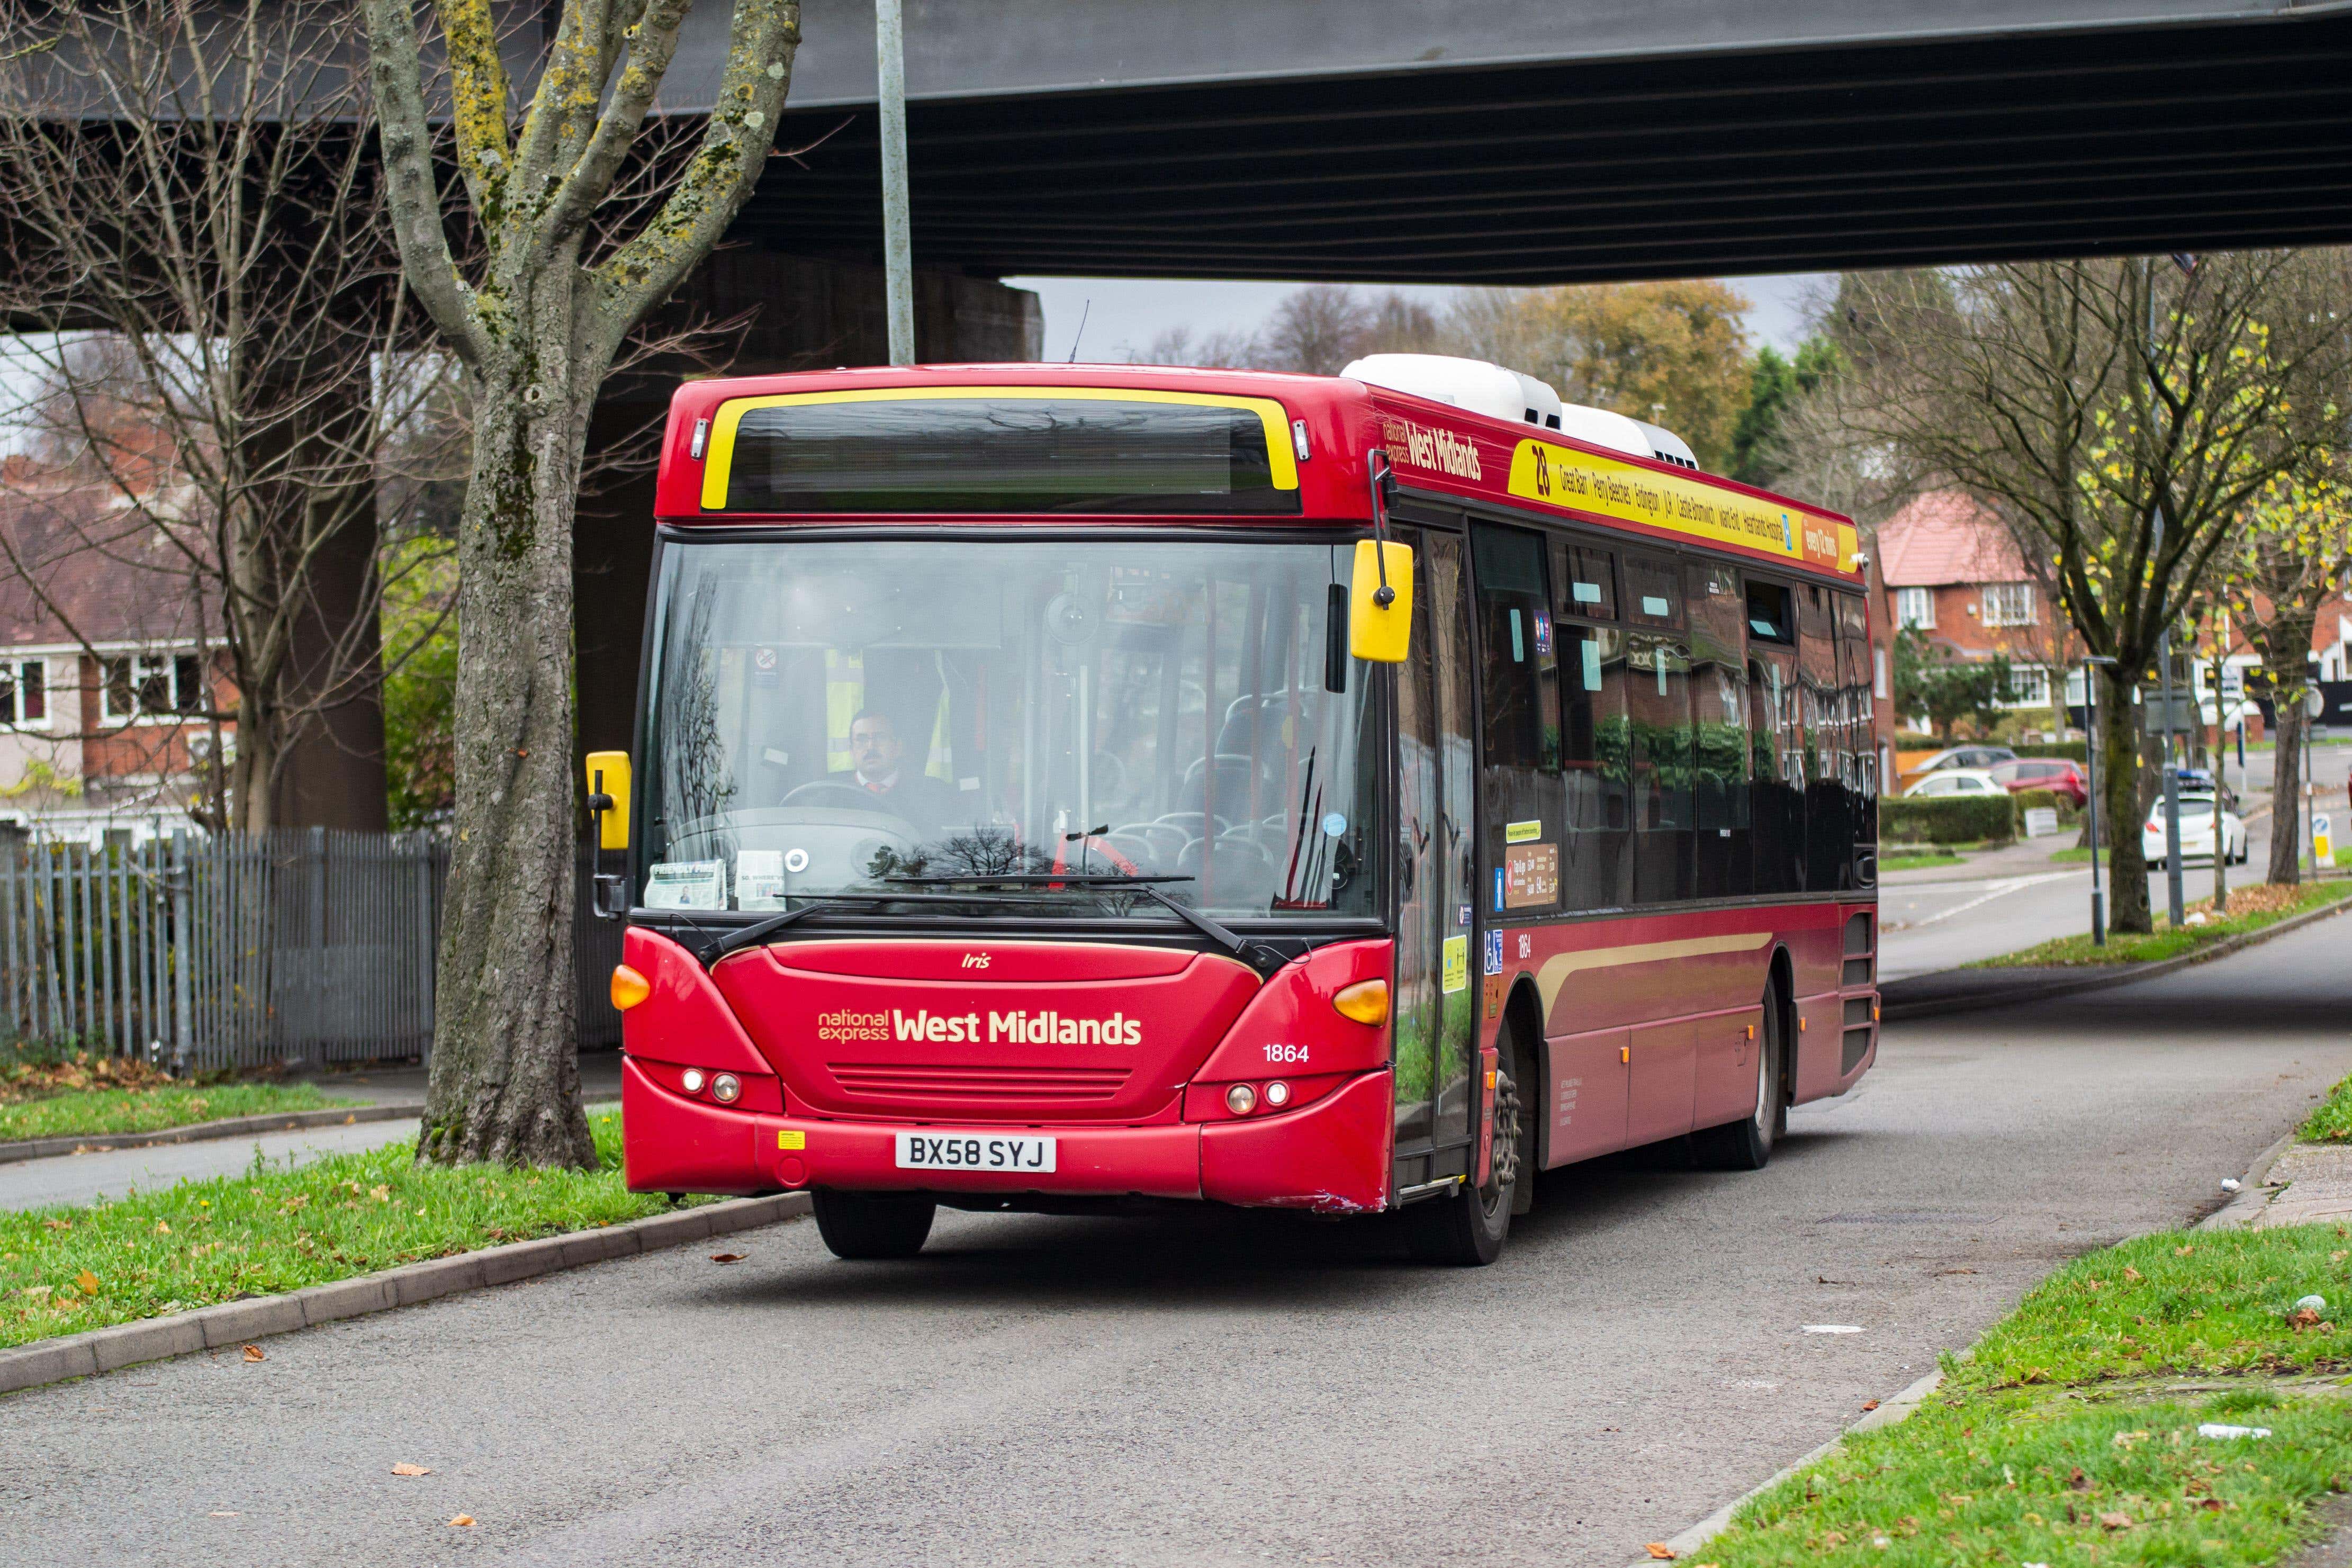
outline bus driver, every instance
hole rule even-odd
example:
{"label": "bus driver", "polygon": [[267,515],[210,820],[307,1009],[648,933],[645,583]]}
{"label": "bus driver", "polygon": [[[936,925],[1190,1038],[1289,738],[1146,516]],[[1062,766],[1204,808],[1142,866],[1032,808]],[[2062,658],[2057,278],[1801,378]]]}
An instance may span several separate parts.
{"label": "bus driver", "polygon": [[829,775],[833,781],[876,795],[877,808],[902,817],[927,831],[936,831],[947,819],[955,803],[951,793],[942,782],[901,767],[903,746],[889,716],[867,708],[856,713],[849,727],[849,748],[853,767],[851,772]]}

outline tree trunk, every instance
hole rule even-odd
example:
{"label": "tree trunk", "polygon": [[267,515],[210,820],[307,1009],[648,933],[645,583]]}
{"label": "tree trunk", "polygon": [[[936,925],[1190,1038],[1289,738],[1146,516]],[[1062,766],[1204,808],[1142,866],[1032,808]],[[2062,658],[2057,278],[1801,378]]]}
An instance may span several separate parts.
{"label": "tree trunk", "polygon": [[2286,688],[2274,680],[2275,747],[2273,752],[2273,818],[2268,879],[2273,884],[2294,886],[2300,883],[2301,833],[2300,788],[2304,741],[2307,721],[2303,711],[2299,686],[2291,700],[2284,693]]}
{"label": "tree trunk", "polygon": [[[516,313],[532,339],[475,371],[478,419],[468,489],[459,525],[458,675],[455,710],[456,819],[465,826],[453,847],[437,973],[435,1043],[418,1160],[593,1167],[595,1156],[579,1091],[572,944],[576,861],[572,768],[572,511],[590,406],[604,367],[580,374],[566,299],[549,309]],[[544,292],[568,294],[562,268]]]}
{"label": "tree trunk", "polygon": [[2103,829],[2109,845],[2109,925],[2116,932],[2146,934],[2153,929],[2139,825],[2144,820],[2137,717],[2139,710],[2132,702],[2136,683],[2127,665],[2098,666],[2097,677],[2101,682],[2099,732]]}

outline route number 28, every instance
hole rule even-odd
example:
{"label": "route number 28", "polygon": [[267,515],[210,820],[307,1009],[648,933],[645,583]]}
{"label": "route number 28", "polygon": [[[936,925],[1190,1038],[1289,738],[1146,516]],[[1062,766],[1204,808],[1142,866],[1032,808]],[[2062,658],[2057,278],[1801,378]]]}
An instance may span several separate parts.
{"label": "route number 28", "polygon": [[1308,1059],[1308,1048],[1303,1045],[1275,1044],[1265,1046],[1264,1049],[1265,1061],[1271,1064],[1306,1064]]}

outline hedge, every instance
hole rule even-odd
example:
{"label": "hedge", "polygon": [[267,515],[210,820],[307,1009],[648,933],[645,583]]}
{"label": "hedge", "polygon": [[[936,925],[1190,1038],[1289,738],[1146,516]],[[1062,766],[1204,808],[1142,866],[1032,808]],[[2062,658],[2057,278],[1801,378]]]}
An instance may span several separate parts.
{"label": "hedge", "polygon": [[2051,758],[2069,760],[2087,765],[2084,742],[2077,741],[2066,742],[2038,742],[2015,744],[2010,747],[2020,758]]}
{"label": "hedge", "polygon": [[1895,843],[1962,843],[1987,840],[2007,840],[2015,835],[2017,820],[2011,796],[1975,795],[1888,799],[1880,804],[1882,838]]}

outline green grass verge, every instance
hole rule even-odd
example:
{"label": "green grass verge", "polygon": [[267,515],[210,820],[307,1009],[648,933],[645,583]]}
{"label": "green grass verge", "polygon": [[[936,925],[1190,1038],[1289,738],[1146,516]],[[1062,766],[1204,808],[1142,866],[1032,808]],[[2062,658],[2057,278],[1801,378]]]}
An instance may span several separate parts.
{"label": "green grass verge", "polygon": [[[2159,910],[2153,934],[2110,933],[2105,948],[2093,946],[2088,934],[2055,939],[2033,947],[1969,963],[1967,968],[2105,965],[2158,961],[2179,956],[2337,900],[2352,893],[2352,888],[2340,881],[2305,882],[2292,889],[2272,889],[2260,883],[2231,891],[2231,912],[2224,918],[2175,929]],[[2210,900],[2190,905],[2190,913],[2204,910]]]}
{"label": "green grass verge", "polygon": [[1878,868],[1882,871],[1898,871],[1956,865],[1961,863],[1961,858],[1958,854],[1921,851],[1894,856],[1882,860]]}
{"label": "green grass verge", "polygon": [[2067,864],[2088,863],[2093,851],[2087,847],[2077,847],[2055,851],[2048,858],[2054,863]]}
{"label": "green grass verge", "polygon": [[321,1159],[290,1169],[259,1161],[243,1175],[192,1182],[85,1208],[66,1206],[0,1215],[0,1347],[205,1306],[247,1295],[268,1295],[337,1280],[406,1263],[541,1236],[601,1226],[663,1211],[666,1199],[625,1192],[619,1170],[619,1115],[592,1115],[601,1164],[596,1172],[515,1170],[500,1166],[419,1167],[409,1142]]}
{"label": "green grass verge", "polygon": [[[2195,1564],[2219,1568],[2273,1563],[2321,1527],[2313,1505],[2352,1486],[2352,1400],[2341,1384],[2294,1380],[2335,1376],[2352,1365],[2352,1322],[2345,1263],[2352,1249],[2345,1226],[2318,1225],[2270,1230],[2161,1233],[2085,1256],[2054,1273],[1981,1341],[1969,1362],[1946,1361],[1947,1382],[1908,1420],[1854,1436],[1832,1455],[1741,1508],[1732,1528],[1695,1554],[1723,1568],[1815,1564]],[[2215,1439],[2198,1436],[2202,1421],[2272,1428],[2267,1439]],[[2298,1323],[2294,1302],[2307,1292],[2327,1298],[2330,1318]]]}
{"label": "green grass verge", "polygon": [[359,1106],[362,1101],[329,1098],[313,1085],[226,1082],[207,1085],[177,1085],[151,1089],[99,1089],[69,1090],[19,1101],[0,1103],[0,1141],[60,1136],[152,1131],[226,1118]]}
{"label": "green grass verge", "polygon": [[2297,1137],[2305,1142],[2322,1142],[2352,1141],[2352,1077],[2348,1077],[2336,1085],[2326,1100],[2314,1110],[2297,1131]]}

